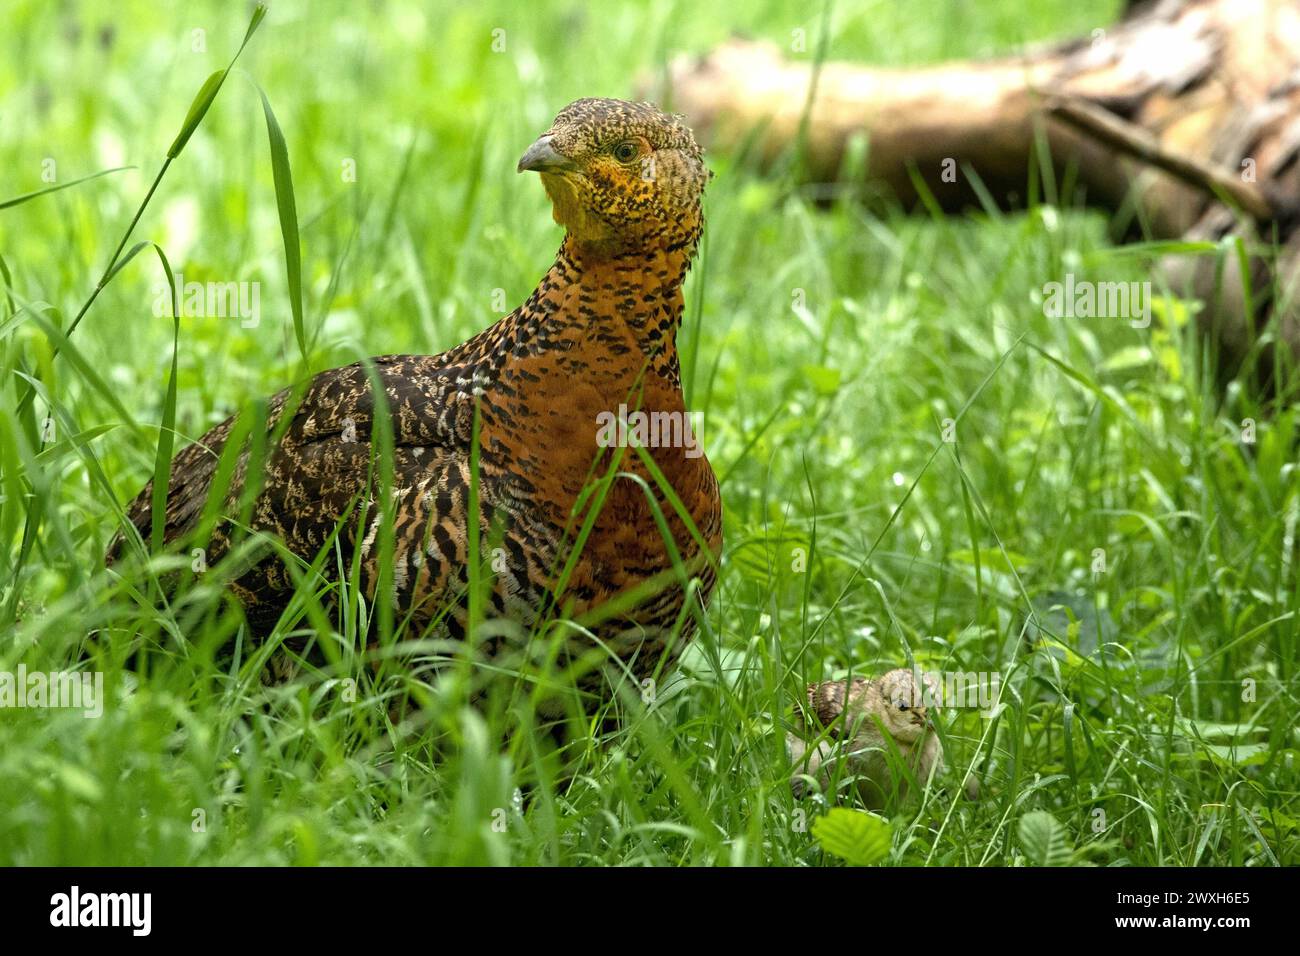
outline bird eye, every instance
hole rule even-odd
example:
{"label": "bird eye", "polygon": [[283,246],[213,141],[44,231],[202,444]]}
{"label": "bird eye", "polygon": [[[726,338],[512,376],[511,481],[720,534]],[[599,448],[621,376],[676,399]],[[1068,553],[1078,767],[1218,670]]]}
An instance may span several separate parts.
{"label": "bird eye", "polygon": [[900,711],[906,711],[910,709],[906,701],[900,700],[895,702],[897,707]]}
{"label": "bird eye", "polygon": [[640,153],[640,147],[638,143],[634,141],[625,141],[614,147],[613,154],[614,158],[622,163],[629,163],[636,159]]}

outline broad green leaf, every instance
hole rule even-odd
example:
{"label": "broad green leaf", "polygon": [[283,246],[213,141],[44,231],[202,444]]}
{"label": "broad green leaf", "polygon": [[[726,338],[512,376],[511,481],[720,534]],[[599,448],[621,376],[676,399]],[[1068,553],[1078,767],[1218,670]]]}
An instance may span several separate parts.
{"label": "broad green leaf", "polygon": [[1248,766],[1262,763],[1266,761],[1269,749],[1268,743],[1242,743],[1225,745],[1211,744],[1201,744],[1202,753],[1218,764],[1230,766]]}
{"label": "broad green leaf", "polygon": [[1032,811],[1019,820],[1018,831],[1020,848],[1030,863],[1036,866],[1049,867],[1064,866],[1069,863],[1073,850],[1063,826],[1053,815],[1045,811]]}
{"label": "broad green leaf", "polygon": [[814,837],[825,851],[853,865],[865,866],[881,862],[887,855],[891,846],[890,827],[887,821],[875,815],[862,811],[837,806],[813,822],[811,830]]}

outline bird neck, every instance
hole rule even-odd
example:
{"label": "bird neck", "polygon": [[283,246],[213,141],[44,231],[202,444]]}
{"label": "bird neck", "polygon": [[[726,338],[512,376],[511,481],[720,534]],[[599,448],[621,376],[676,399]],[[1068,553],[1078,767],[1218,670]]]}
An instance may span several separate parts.
{"label": "bird neck", "polygon": [[547,317],[547,338],[563,341],[565,349],[588,345],[629,347],[634,345],[641,358],[649,359],[651,367],[676,366],[676,334],[685,308],[681,287],[692,258],[698,236],[682,242],[613,250],[584,243],[567,234],[554,263],[532,297]]}
{"label": "bird neck", "polygon": [[621,288],[634,286],[640,290],[668,298],[678,293],[695,253],[699,233],[678,237],[660,236],[641,244],[620,247],[580,240],[570,233],[566,237],[557,255],[555,267],[563,266],[567,274],[576,278],[588,289],[605,289],[610,282]]}

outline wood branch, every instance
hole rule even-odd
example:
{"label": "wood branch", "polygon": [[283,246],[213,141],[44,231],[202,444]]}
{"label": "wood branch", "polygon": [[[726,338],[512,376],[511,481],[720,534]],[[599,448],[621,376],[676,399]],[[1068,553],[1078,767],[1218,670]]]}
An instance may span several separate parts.
{"label": "wood branch", "polygon": [[1258,186],[1244,181],[1238,176],[1167,150],[1142,127],[1127,122],[1089,101],[1077,98],[1063,98],[1052,103],[1048,108],[1049,114],[1089,135],[1094,141],[1161,169],[1189,184],[1201,188],[1211,197],[1227,196],[1231,201],[1258,220],[1267,221],[1278,219],[1283,213],[1282,203],[1271,198]]}

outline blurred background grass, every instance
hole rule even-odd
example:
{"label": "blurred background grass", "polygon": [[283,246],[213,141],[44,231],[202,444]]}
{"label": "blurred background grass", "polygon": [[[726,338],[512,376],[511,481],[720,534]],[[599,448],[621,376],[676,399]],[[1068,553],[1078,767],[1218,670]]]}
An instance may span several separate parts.
{"label": "blurred background grass", "polygon": [[[449,704],[415,745],[384,727],[374,700],[322,706],[319,686],[292,687],[272,704],[207,664],[149,680],[97,722],[63,714],[0,714],[0,860],[29,863],[333,862],[812,863],[828,861],[791,804],[778,727],[802,682],[917,661],[936,668],[1003,672],[1009,704],[998,716],[952,715],[949,757],[985,776],[986,799],[965,807],[950,793],[893,814],[892,863],[1019,863],[1016,820],[1037,809],[1060,819],[1082,861],[1150,864],[1296,861],[1295,533],[1294,412],[1265,417],[1242,390],[1202,388],[1184,302],[1163,302],[1149,331],[1106,320],[1049,321],[1033,296],[1066,272],[1107,281],[1147,278],[1141,257],[1111,255],[1101,217],[1039,205],[1022,216],[938,221],[871,213],[844,199],[825,204],[712,153],[706,245],[688,284],[683,366],[710,458],[725,484],[726,568],[709,614],[717,656],[697,655],[669,700],[612,742],[589,750],[572,785],[553,793],[522,746],[500,753],[492,720]],[[538,182],[513,172],[519,154],[574,97],[631,95],[635,80],[739,32],[788,47],[792,30],[806,30],[810,58],[825,27],[829,57],[895,65],[986,55],[1106,26],[1120,5],[1111,2],[928,0],[924,3],[753,4],[276,3],[238,65],[266,91],[287,139],[301,226],[310,365],[321,370],[365,354],[442,351],[493,321],[529,294],[561,240]],[[0,199],[39,189],[50,158],[60,182],[120,164],[137,167],[0,212],[0,249],[23,299],[54,304],[67,320],[93,287],[204,79],[233,55],[252,11],[249,4],[40,3],[10,3],[0,44]],[[171,351],[171,319],[152,315],[161,270],[141,255],[108,286],[72,339],[142,428],[133,431],[29,322],[4,329],[4,468],[40,477],[42,536],[20,581],[21,618],[0,664],[66,667],[87,632],[109,626],[163,642],[174,622],[108,582],[99,563],[116,511],[76,453],[34,463],[13,418],[24,370],[36,374],[81,429],[117,425],[89,443],[122,502],[150,476]],[[264,121],[254,86],[235,74],[162,186],[134,236],[157,240],[187,281],[261,282],[261,325],[247,330],[233,317],[182,320],[177,428],[183,443],[298,373]],[[2,506],[8,578],[27,501],[10,494]],[[1029,617],[1049,621],[1060,646],[1020,639]],[[977,395],[951,447],[940,443],[941,424]],[[1256,447],[1237,441],[1243,417],[1259,419]],[[542,795],[524,806],[511,795],[521,782]],[[1258,699],[1243,701],[1242,679],[1258,681]],[[1095,548],[1106,551],[1107,571],[1093,574]]]}

